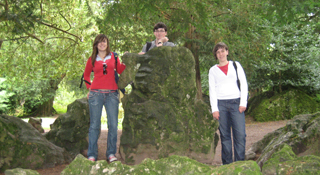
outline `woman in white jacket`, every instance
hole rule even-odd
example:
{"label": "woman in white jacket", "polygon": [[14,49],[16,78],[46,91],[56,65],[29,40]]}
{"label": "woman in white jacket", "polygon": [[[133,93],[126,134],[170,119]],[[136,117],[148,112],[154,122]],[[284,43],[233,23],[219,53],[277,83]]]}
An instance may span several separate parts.
{"label": "woman in white jacket", "polygon": [[[227,164],[245,159],[245,146],[246,142],[245,123],[245,117],[244,112],[247,106],[247,100],[248,88],[245,73],[240,63],[236,62],[237,71],[233,65],[233,61],[228,61],[227,57],[229,53],[228,50],[228,46],[224,43],[220,42],[214,47],[213,52],[215,58],[220,63],[210,68],[209,73],[209,95],[213,118],[219,120],[219,127],[222,149],[222,163]],[[234,148],[234,160],[233,156],[231,134],[231,127],[232,129]],[[237,75],[240,81],[240,87],[238,87],[237,80]]]}

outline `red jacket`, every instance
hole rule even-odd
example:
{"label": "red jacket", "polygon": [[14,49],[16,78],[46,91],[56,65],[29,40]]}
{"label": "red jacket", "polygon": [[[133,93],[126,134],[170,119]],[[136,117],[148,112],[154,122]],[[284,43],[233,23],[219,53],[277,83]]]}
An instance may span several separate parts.
{"label": "red jacket", "polygon": [[[115,90],[119,89],[115,81],[115,61],[114,54],[115,53],[111,52],[111,58],[105,61],[96,61],[93,68],[92,63],[92,58],[90,57],[87,62],[86,65],[84,73],[84,80],[91,83],[91,84],[91,85],[87,83],[86,84],[87,89],[104,89]],[[126,67],[125,64],[121,63],[118,56],[117,63],[117,71],[120,75],[123,72]],[[107,64],[106,72],[108,73],[105,75],[103,73],[103,62]],[[94,78],[92,82],[91,82],[90,77],[90,76],[93,69],[94,74]]]}

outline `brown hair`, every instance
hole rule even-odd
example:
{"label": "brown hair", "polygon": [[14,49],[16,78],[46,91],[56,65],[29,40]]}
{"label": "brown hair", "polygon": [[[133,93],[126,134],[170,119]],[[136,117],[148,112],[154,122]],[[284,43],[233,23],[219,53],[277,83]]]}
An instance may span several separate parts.
{"label": "brown hair", "polygon": [[98,50],[97,45],[101,42],[105,40],[107,41],[107,46],[106,51],[107,53],[105,54],[109,55],[110,53],[110,46],[109,41],[106,35],[102,34],[98,34],[100,35],[97,35],[93,43],[93,47],[91,57],[92,61],[92,65],[93,67],[96,60],[96,58],[98,54]]}
{"label": "brown hair", "polygon": [[220,42],[216,44],[212,52],[213,52],[215,58],[217,61],[217,57],[216,54],[217,50],[221,49],[222,48],[226,48],[224,49],[228,51],[228,47],[225,43],[221,42]]}
{"label": "brown hair", "polygon": [[153,31],[154,33],[157,29],[161,28],[164,28],[167,33],[167,27],[164,23],[160,22],[157,22],[159,23],[155,24]]}

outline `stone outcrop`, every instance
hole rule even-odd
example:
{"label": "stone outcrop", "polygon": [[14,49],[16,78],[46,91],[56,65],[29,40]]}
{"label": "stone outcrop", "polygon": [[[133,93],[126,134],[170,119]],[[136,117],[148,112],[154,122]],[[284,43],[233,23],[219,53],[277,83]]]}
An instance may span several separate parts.
{"label": "stone outcrop", "polygon": [[30,119],[29,117],[28,123],[29,123],[36,129],[41,133],[44,133],[44,130],[41,125],[42,123],[42,119],[38,119],[31,117]]}
{"label": "stone outcrop", "polygon": [[307,94],[302,91],[295,89],[290,89],[278,94],[274,94],[273,92],[266,92],[257,96],[255,96],[249,100],[247,112],[248,115],[253,116],[255,120],[260,122],[273,121],[291,119],[296,115],[305,114],[311,114],[316,112],[320,110],[320,104],[314,99]]}
{"label": "stone outcrop", "polygon": [[184,156],[177,156],[175,155],[164,158],[157,160],[147,158],[140,164],[132,166],[123,164],[119,161],[113,162],[109,164],[107,161],[103,160],[95,162],[91,162],[81,155],[78,155],[73,162],[66,167],[60,175],[76,175],[81,174],[92,175],[97,174],[101,175],[132,174],[137,174],[141,175],[148,174],[160,174],[158,175],[166,174],[183,175],[187,174],[216,175],[224,174],[229,175],[237,175],[241,174],[260,175],[261,172],[259,167],[255,161],[243,161],[235,162],[231,164],[223,166],[218,167],[206,165]]}
{"label": "stone outcrop", "polygon": [[320,156],[320,112],[312,114],[299,115],[295,116],[292,120],[288,121],[285,127],[280,128],[273,132],[267,134],[264,138],[257,142],[253,144],[251,148],[246,152],[247,159],[257,159],[257,163],[262,167],[266,161],[270,159],[273,154],[278,151],[286,144],[292,147],[293,152],[299,156],[307,155],[311,155]]}
{"label": "stone outcrop", "polygon": [[53,144],[46,139],[41,133],[30,125],[19,118],[5,115],[0,115],[0,172],[2,172],[7,169],[20,168],[24,168],[33,169],[53,167],[57,165],[62,164],[68,163],[72,161],[71,156],[66,150]]}
{"label": "stone outcrop", "polygon": [[283,144],[281,149],[277,152],[273,153],[269,160],[265,162],[265,163],[262,168],[262,171],[263,175],[285,174],[287,175],[296,174],[319,174],[320,172],[320,158],[319,156],[309,155],[298,157],[297,156],[292,150],[292,149],[289,145],[285,144]]}
{"label": "stone outcrop", "polygon": [[51,130],[45,135],[48,140],[56,145],[64,148],[75,157],[75,156],[88,148],[88,143],[87,139],[90,122],[89,106],[86,97],[84,98],[75,100],[74,102],[68,105],[67,109],[67,113],[60,115],[51,126]]}
{"label": "stone outcrop", "polygon": [[40,175],[36,170],[26,169],[19,168],[15,168],[15,169],[6,170],[5,173],[5,175]]}
{"label": "stone outcrop", "polygon": [[120,154],[127,164],[135,164],[139,163],[146,158],[157,159],[175,155],[186,156],[203,162],[210,163],[213,161],[216,146],[218,141],[218,136],[214,134],[218,127],[218,122],[214,121],[210,112],[210,107],[202,101],[196,99],[195,65],[192,53],[187,49],[183,47],[162,47],[152,49],[146,55],[130,54],[126,54],[122,57],[122,61],[126,64],[127,68],[121,75],[119,81],[120,88],[133,81],[133,88],[130,94],[125,96],[122,101],[125,115],[123,122],[123,128],[120,145]]}

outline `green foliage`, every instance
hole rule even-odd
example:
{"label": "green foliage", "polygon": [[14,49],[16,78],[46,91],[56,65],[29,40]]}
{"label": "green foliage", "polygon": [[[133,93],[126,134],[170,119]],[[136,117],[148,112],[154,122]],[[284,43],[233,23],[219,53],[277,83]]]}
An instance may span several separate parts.
{"label": "green foliage", "polygon": [[[0,64],[1,66],[0,75],[7,78],[7,84],[11,87],[10,92],[15,92],[16,96],[10,100],[15,107],[24,106],[24,113],[28,113],[35,110],[49,101],[53,99],[56,90],[60,81],[65,77],[79,77],[83,72],[85,63],[91,51],[92,38],[98,33],[93,16],[86,15],[92,13],[88,7],[87,2],[81,2],[70,0],[61,2],[59,1],[27,1],[29,2],[21,1],[8,4],[8,11],[0,11],[0,13],[7,14],[11,14],[20,20],[30,22],[28,23],[22,23],[17,28],[17,20],[8,19],[0,20],[0,40],[3,41],[0,52],[1,58]],[[21,4],[29,6],[28,10],[24,11],[18,12]],[[27,13],[33,14],[30,16],[37,16],[37,18],[29,18]],[[21,32],[10,32],[15,28]]]}
{"label": "green foliage", "polygon": [[14,93],[8,92],[7,89],[8,88],[7,84],[3,83],[7,80],[4,78],[0,78],[0,113],[4,113],[10,108],[9,99],[11,97],[15,94]]}
{"label": "green foliage", "polygon": [[273,28],[273,41],[269,48],[270,52],[270,58],[267,60],[261,60],[254,65],[255,72],[258,72],[251,83],[252,88],[274,89],[279,92],[288,88],[291,87],[302,89],[310,93],[319,90],[320,78],[320,69],[319,65],[320,61],[319,57],[320,51],[318,48],[320,44],[319,39],[319,34],[313,32],[314,30],[314,25],[306,25],[302,26],[297,23],[292,23],[290,24]]}

